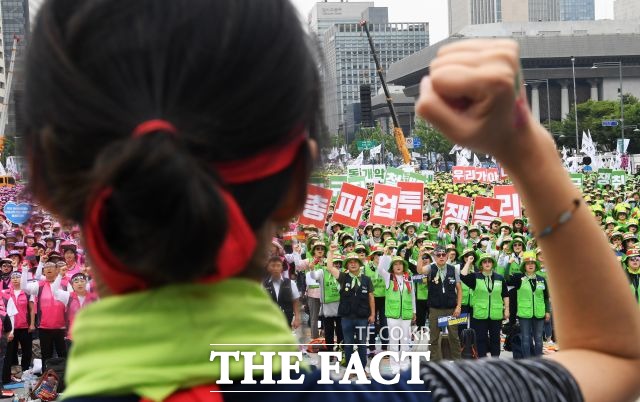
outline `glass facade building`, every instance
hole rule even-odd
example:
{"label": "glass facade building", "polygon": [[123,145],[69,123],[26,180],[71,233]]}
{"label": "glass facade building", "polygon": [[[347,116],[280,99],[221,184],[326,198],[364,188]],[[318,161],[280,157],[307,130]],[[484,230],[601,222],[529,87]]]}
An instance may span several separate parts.
{"label": "glass facade building", "polygon": [[[360,102],[360,85],[365,84],[371,85],[371,93],[375,95],[381,86],[366,35],[357,22],[335,24],[326,30],[322,38],[322,45],[325,61],[325,86],[324,90],[325,104],[325,111],[329,132],[336,134],[345,123],[345,115],[349,105]],[[369,29],[373,38],[382,68],[386,71],[389,65],[429,46],[428,22],[422,23],[369,23]]]}
{"label": "glass facade building", "polygon": [[595,20],[595,0],[560,0],[560,12],[561,20],[566,21]]}
{"label": "glass facade building", "polygon": [[5,135],[10,136],[14,136],[18,131],[20,124],[15,113],[16,109],[16,104],[19,104],[22,92],[23,84],[21,64],[20,60],[24,56],[24,52],[30,31],[29,12],[29,0],[0,0],[0,7],[2,11],[2,51],[5,64],[5,79],[10,67],[14,38],[19,38],[17,49],[11,92],[9,99],[9,107],[7,125],[5,131]]}

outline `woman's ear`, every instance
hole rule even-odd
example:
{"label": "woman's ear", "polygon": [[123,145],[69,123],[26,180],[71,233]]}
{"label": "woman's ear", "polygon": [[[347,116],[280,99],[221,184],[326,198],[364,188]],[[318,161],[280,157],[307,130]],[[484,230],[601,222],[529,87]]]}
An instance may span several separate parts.
{"label": "woman's ear", "polygon": [[304,206],[306,200],[308,180],[314,163],[317,159],[318,155],[318,145],[316,141],[312,139],[307,139],[308,158],[301,158],[296,163],[298,167],[294,169],[290,185],[283,197],[278,208],[272,215],[272,221],[279,223],[288,223],[291,218],[299,213]]}

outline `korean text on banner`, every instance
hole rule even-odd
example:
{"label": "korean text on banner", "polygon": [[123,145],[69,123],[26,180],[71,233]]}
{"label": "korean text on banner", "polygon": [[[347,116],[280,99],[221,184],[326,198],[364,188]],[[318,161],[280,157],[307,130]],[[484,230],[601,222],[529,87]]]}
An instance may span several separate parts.
{"label": "korean text on banner", "polygon": [[501,202],[499,199],[478,196],[475,198],[474,211],[473,217],[471,221],[472,225],[478,225],[480,223],[486,226],[490,225],[490,223],[498,217],[500,212]]}
{"label": "korean text on banner", "polygon": [[626,179],[626,172],[621,170],[613,170],[611,174],[611,179],[610,183],[613,188],[616,189],[621,186],[625,185]]}
{"label": "korean text on banner", "polygon": [[460,224],[466,224],[468,220],[472,202],[472,198],[451,194],[447,194],[445,198],[444,211],[441,226],[444,227],[449,223],[454,222]]}
{"label": "korean text on banner", "polygon": [[475,167],[474,170],[474,180],[475,180],[481,183],[486,183],[487,181],[487,169],[485,168],[481,168]]}
{"label": "korean text on banner", "polygon": [[343,183],[341,189],[340,193],[336,202],[332,218],[332,222],[340,223],[346,226],[353,227],[357,227],[360,221],[366,199],[368,194],[368,190],[348,183]]}
{"label": "korean text on banner", "polygon": [[611,179],[612,169],[608,169],[602,168],[598,170],[598,172],[597,185],[603,187],[603,186],[611,184]]}
{"label": "korean text on banner", "polygon": [[385,182],[385,184],[394,186],[399,182],[403,181],[404,176],[404,172],[401,169],[390,167],[386,169]]}
{"label": "korean text on banner", "polygon": [[584,175],[581,173],[570,173],[570,177],[572,182],[577,188],[582,189],[583,187]]}
{"label": "korean text on banner", "polygon": [[454,166],[452,169],[452,173],[453,183],[456,184],[460,184],[465,182],[465,172],[467,168],[468,167],[460,166]]}
{"label": "korean text on banner", "polygon": [[422,222],[422,213],[424,193],[424,183],[418,182],[399,182],[398,186],[400,189],[400,195],[396,218],[396,221],[400,222],[407,220],[416,223]]}
{"label": "korean text on banner", "polygon": [[333,197],[337,197],[341,188],[343,183],[348,181],[348,176],[346,175],[331,175],[329,176],[328,177],[328,188],[332,190]]}
{"label": "korean text on banner", "polygon": [[332,191],[315,185],[308,185],[307,190],[307,196],[302,214],[300,216],[299,223],[305,225],[313,225],[320,229],[324,228],[325,223],[332,195]]}
{"label": "korean text on banner", "polygon": [[374,187],[371,207],[371,211],[369,217],[369,222],[373,224],[388,225],[392,225],[395,221],[401,191],[400,187],[379,184],[375,184]]}
{"label": "korean text on banner", "polygon": [[487,170],[486,183],[492,183],[500,181],[500,174],[498,169],[496,168],[488,168]]}
{"label": "korean text on banner", "polygon": [[501,201],[500,217],[504,223],[511,224],[515,218],[521,218],[522,216],[520,198],[516,191],[515,186],[511,185],[494,186],[494,196]]}

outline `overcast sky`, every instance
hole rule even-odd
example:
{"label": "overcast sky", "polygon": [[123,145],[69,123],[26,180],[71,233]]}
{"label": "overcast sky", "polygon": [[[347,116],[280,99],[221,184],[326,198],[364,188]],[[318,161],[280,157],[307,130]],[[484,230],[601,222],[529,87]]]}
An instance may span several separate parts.
{"label": "overcast sky", "polygon": [[[447,37],[448,29],[447,0],[374,0],[376,6],[384,6],[389,7],[389,16],[391,22],[420,22],[427,21],[430,25],[430,43],[433,44]],[[613,19],[613,0],[595,0],[596,14],[596,19]],[[311,9],[317,0],[291,0],[303,16],[305,21],[308,14]]]}

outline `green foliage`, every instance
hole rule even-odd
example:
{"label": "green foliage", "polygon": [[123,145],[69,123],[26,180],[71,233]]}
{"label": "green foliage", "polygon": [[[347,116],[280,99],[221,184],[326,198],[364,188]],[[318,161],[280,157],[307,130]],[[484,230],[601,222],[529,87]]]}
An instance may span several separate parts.
{"label": "green foliage", "polygon": [[393,134],[388,135],[384,132],[379,124],[376,124],[376,127],[368,128],[361,128],[356,132],[355,139],[349,146],[348,151],[352,157],[356,157],[361,152],[357,148],[357,141],[366,140],[370,140],[374,141],[378,144],[382,143],[385,153],[390,152],[395,156],[399,155],[399,151],[397,148]]}
{"label": "green foliage", "polygon": [[[621,138],[621,130],[620,126],[614,127],[602,127],[602,120],[620,120],[620,103],[617,101],[590,101],[579,104],[577,109],[579,137],[580,141],[582,137],[582,131],[590,131],[593,139],[599,146],[609,151],[614,150],[617,139]],[[553,121],[551,125],[554,135],[559,146],[563,145],[571,148],[575,148],[575,116],[573,104],[566,119],[561,122]],[[637,98],[629,94],[624,94],[624,126],[636,125],[640,125],[640,103]],[[636,135],[631,128],[625,130],[625,138],[630,138]]]}
{"label": "green foliage", "polygon": [[6,166],[6,163],[7,157],[12,156],[16,154],[16,143],[15,138],[14,136],[8,137],[10,136],[5,136],[3,140],[3,147],[1,155],[1,161],[4,166]]}
{"label": "green foliage", "polygon": [[422,145],[413,151],[424,153],[433,152],[448,155],[453,145],[443,134],[433,127],[429,125],[422,119],[417,119],[414,131],[414,137],[420,138]]}

